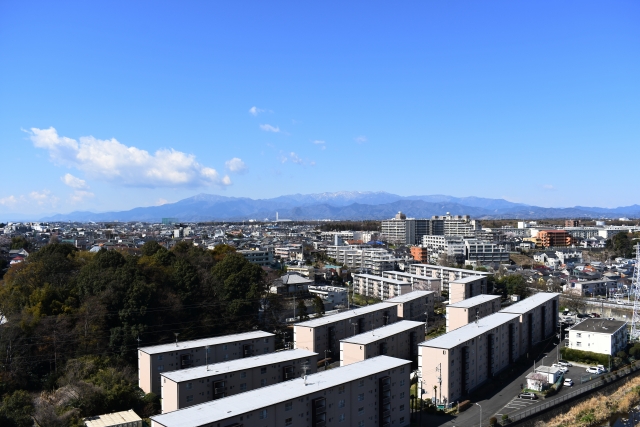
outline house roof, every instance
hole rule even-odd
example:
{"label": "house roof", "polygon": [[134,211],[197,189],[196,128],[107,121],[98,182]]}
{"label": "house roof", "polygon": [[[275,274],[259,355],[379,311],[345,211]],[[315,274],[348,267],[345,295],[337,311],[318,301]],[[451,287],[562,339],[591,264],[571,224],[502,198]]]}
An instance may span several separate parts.
{"label": "house roof", "polygon": [[332,315],[322,317],[295,324],[296,327],[309,327],[309,328],[327,325],[340,321],[345,320],[365,314],[381,310],[388,309],[396,310],[397,305],[394,303],[389,303],[384,302],[380,303],[374,304],[356,309],[348,310]]}
{"label": "house roof", "polygon": [[235,342],[253,339],[265,338],[275,336],[275,334],[262,331],[252,331],[250,332],[221,336],[195,340],[186,341],[175,343],[170,343],[138,348],[138,350],[148,354],[162,353],[172,351],[176,351],[195,348],[204,347],[208,345],[215,345]]}
{"label": "house roof", "polygon": [[586,319],[571,328],[571,330],[585,332],[591,332],[607,334],[613,334],[622,327],[626,326],[627,322],[614,320],[602,319]]}
{"label": "house roof", "polygon": [[410,330],[419,326],[424,326],[424,322],[408,321],[399,321],[386,326],[347,338],[340,340],[340,342],[344,342],[356,344],[366,345],[391,336]]}

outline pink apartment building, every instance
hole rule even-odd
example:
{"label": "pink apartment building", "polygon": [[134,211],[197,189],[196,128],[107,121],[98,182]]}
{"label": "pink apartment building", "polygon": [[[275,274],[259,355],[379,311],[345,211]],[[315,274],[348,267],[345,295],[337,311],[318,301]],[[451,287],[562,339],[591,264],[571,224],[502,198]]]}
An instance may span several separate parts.
{"label": "pink apartment building", "polygon": [[278,427],[282,426],[301,427],[349,426],[356,427],[408,427],[410,423],[410,362],[386,356],[380,356],[375,358],[269,386],[197,405],[164,414],[151,417],[152,427]]}
{"label": "pink apartment building", "polygon": [[453,304],[463,300],[487,293],[487,278],[483,276],[469,276],[463,278],[454,280],[449,283],[449,303]]}
{"label": "pink apartment building", "polygon": [[425,321],[429,317],[433,317],[434,313],[434,307],[435,299],[438,293],[430,291],[414,291],[403,295],[385,300],[386,303],[392,303],[397,304],[397,315],[399,320]]}
{"label": "pink apartment building", "polygon": [[173,343],[138,348],[139,382],[139,387],[146,393],[152,392],[161,395],[161,373],[204,365],[208,363],[213,363],[270,353],[274,351],[275,334],[261,331],[253,331],[245,333]]}
{"label": "pink apartment building", "polygon": [[454,304],[449,304],[446,308],[446,331],[448,332],[473,322],[477,319],[482,318],[497,312],[501,309],[501,296],[497,295],[478,295],[478,296],[463,300]]}
{"label": "pink apartment building", "polygon": [[318,353],[320,359],[330,358],[338,361],[340,348],[340,340],[377,328],[393,323],[397,321],[397,304],[383,302],[360,308],[345,311],[340,313],[317,318],[294,325],[294,347],[300,349],[304,349]]}
{"label": "pink apartment building", "polygon": [[305,350],[297,349],[282,351],[182,370],[167,372],[162,374],[162,412],[164,413],[213,400],[222,398],[300,377],[307,374],[314,374],[317,370],[317,353]]}
{"label": "pink apartment building", "polygon": [[[519,329],[519,315],[499,312],[480,319],[477,323],[472,323],[420,344],[418,358],[421,386],[428,394],[422,398],[432,398],[444,404],[459,400],[473,390],[492,378],[516,360],[520,353],[518,345]],[[437,386],[436,395],[433,394],[433,386]]]}
{"label": "pink apartment building", "polygon": [[340,361],[342,366],[368,359],[381,355],[389,356],[412,361],[417,360],[418,348],[418,344],[424,340],[425,336],[425,323],[412,321],[399,321],[397,322],[368,332],[344,339],[340,341]]}

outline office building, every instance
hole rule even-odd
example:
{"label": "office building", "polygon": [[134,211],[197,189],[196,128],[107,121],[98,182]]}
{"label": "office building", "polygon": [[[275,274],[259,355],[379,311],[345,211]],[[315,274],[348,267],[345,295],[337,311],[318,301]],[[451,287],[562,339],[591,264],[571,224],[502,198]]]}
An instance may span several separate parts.
{"label": "office building", "polygon": [[487,278],[484,276],[468,276],[466,277],[454,280],[449,283],[449,303],[454,304],[466,299],[487,293]]}
{"label": "office building", "polygon": [[151,417],[152,427],[262,427],[266,426],[317,427],[338,425],[365,427],[408,427],[410,423],[410,362],[386,356],[381,356],[371,359],[255,390],[171,412]]}
{"label": "office building", "polygon": [[446,306],[446,331],[449,332],[453,330],[466,325],[482,318],[499,311],[501,307],[501,297],[498,295],[478,295]]}
{"label": "office building", "polygon": [[274,352],[274,334],[261,331],[253,331],[245,333],[202,339],[164,344],[138,348],[139,386],[145,393],[161,394],[161,373],[171,371],[205,365],[205,363],[214,363]]}
{"label": "office building", "polygon": [[318,353],[321,358],[329,357],[335,360],[339,359],[339,341],[344,339],[397,321],[397,311],[396,304],[390,303],[379,303],[368,306],[302,322],[294,325],[294,346],[298,349],[304,349]]}
{"label": "office building", "polygon": [[163,413],[252,390],[317,372],[317,353],[300,349],[280,351],[258,356],[163,373],[162,378],[162,409]]}
{"label": "office building", "polygon": [[425,334],[425,324],[422,322],[406,321],[398,321],[398,322],[351,337],[340,340],[340,365],[342,366],[383,355],[412,361],[417,359],[418,344],[424,340]]}
{"label": "office building", "polygon": [[[506,368],[518,358],[519,315],[499,312],[420,344],[418,358],[421,387],[427,391],[427,396],[442,404],[455,402],[492,378]],[[434,397],[433,393],[433,385],[439,386]]]}
{"label": "office building", "polygon": [[568,347],[572,349],[610,355],[614,356],[620,351],[625,351],[627,344],[627,322],[621,321],[594,318],[584,320],[578,324],[569,329],[569,343]]}
{"label": "office building", "polygon": [[423,322],[434,315],[434,309],[435,299],[438,294],[431,291],[413,291],[406,294],[386,300],[385,303],[392,303],[397,305],[397,314],[398,320],[407,320]]}

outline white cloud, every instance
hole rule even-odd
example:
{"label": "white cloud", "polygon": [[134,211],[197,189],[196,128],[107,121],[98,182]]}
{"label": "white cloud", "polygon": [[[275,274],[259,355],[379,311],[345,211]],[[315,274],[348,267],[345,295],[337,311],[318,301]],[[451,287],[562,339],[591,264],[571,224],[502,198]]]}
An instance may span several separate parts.
{"label": "white cloud", "polygon": [[76,190],[70,195],[70,199],[72,203],[79,203],[83,201],[88,198],[92,198],[95,196],[92,192],[84,190]]}
{"label": "white cloud", "polygon": [[272,132],[277,133],[281,132],[279,127],[275,127],[269,124],[261,124],[260,126],[259,124],[261,130],[268,132]]}
{"label": "white cloud", "polygon": [[313,144],[325,144],[325,141],[323,140],[315,140],[314,139]]}
{"label": "white cloud", "polygon": [[0,198],[0,205],[7,206],[12,206],[16,205],[19,201],[20,200],[13,195],[8,196],[3,198]]}
{"label": "white cloud", "polygon": [[289,156],[292,162],[296,164],[302,164],[305,162],[298,156],[297,156],[295,152],[291,152]]}
{"label": "white cloud", "polygon": [[87,184],[86,185],[86,181],[76,177],[68,173],[61,177],[62,182],[68,186],[72,188],[79,189],[87,189],[89,188]]}
{"label": "white cloud", "polygon": [[56,206],[59,198],[53,195],[51,195],[50,191],[45,189],[41,191],[33,191],[29,194],[29,198],[37,204],[41,206],[45,205]]}
{"label": "white cloud", "polygon": [[553,186],[554,185],[549,184],[546,184],[542,186],[543,189],[549,191],[553,191],[557,189]]}
{"label": "white cloud", "polygon": [[249,109],[249,113],[253,115],[254,116],[258,116],[258,114],[265,112],[267,111],[264,109],[256,108],[258,107],[254,106]]}
{"label": "white cloud", "polygon": [[115,139],[101,140],[92,136],[80,137],[78,141],[65,137],[60,137],[53,127],[47,129],[32,128],[29,136],[36,147],[46,149],[54,163],[79,169],[89,177],[127,186],[144,187],[174,187],[178,186],[229,185],[231,180],[226,176],[221,178],[216,170],[202,165],[196,161],[195,156],[171,149],[161,149],[152,154],[145,150],[122,144]]}
{"label": "white cloud", "polygon": [[359,144],[367,142],[367,138],[366,137],[361,135],[353,139],[356,141],[354,142],[361,143]]}
{"label": "white cloud", "polygon": [[225,162],[225,165],[226,169],[233,173],[242,173],[246,171],[247,167],[245,163],[239,158],[233,158]]}
{"label": "white cloud", "polygon": [[156,206],[160,206],[168,203],[168,200],[167,200],[163,198],[159,198],[156,202]]}

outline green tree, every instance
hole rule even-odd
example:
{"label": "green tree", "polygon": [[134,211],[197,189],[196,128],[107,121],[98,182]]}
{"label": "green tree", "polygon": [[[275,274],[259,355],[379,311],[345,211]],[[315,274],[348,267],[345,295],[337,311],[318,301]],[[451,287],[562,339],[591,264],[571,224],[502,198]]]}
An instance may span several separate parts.
{"label": "green tree", "polygon": [[16,236],[18,237],[12,237],[11,242],[11,249],[24,249],[28,251],[31,249],[31,244],[25,237],[21,236]]}
{"label": "green tree", "polygon": [[32,427],[34,423],[32,417],[34,413],[34,407],[32,398],[25,390],[19,390],[9,394],[5,395],[0,406],[0,424],[4,427]]}
{"label": "green tree", "polygon": [[153,256],[161,247],[158,243],[157,241],[148,241],[142,246],[141,251],[142,255],[147,256]]}
{"label": "green tree", "polygon": [[316,312],[316,317],[320,317],[325,314],[324,303],[321,298],[317,295],[316,295],[313,300],[314,308],[315,314]]}
{"label": "green tree", "polygon": [[300,321],[304,320],[309,319],[308,312],[306,305],[304,301],[305,300],[300,299],[297,304],[296,311],[297,311],[297,315]]}

